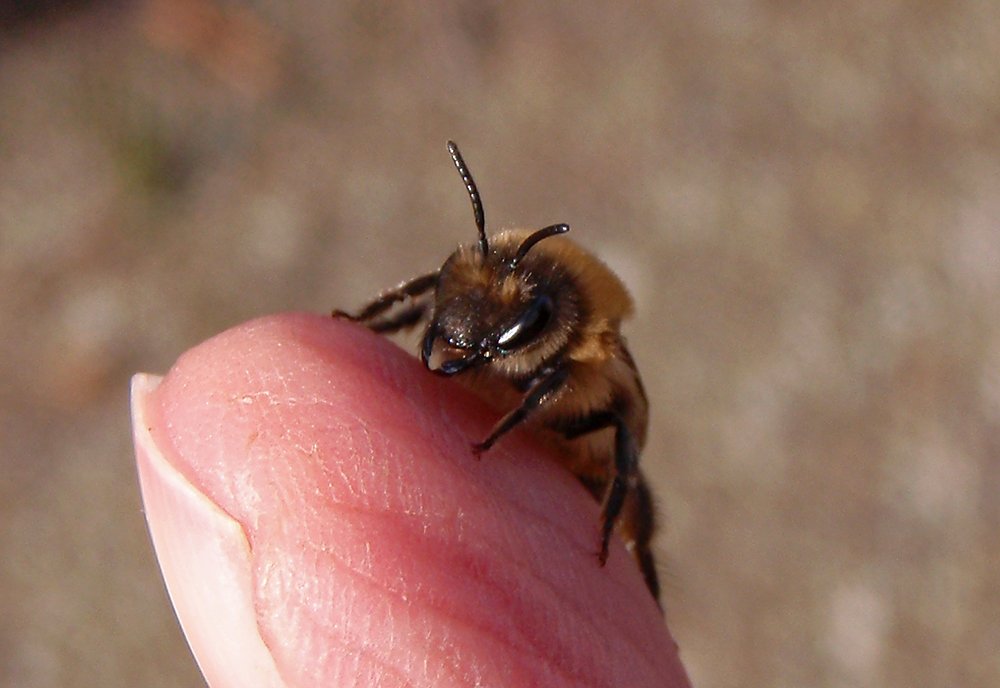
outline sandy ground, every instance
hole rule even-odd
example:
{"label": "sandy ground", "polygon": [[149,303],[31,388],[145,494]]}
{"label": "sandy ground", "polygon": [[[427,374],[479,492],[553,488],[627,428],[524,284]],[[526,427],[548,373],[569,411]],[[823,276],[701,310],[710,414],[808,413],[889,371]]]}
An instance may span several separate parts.
{"label": "sandy ground", "polygon": [[570,222],[577,239],[607,259],[633,289],[639,315],[626,329],[653,402],[651,438],[644,460],[668,522],[659,541],[668,617],[697,686],[1000,686],[1000,5],[988,0],[941,3],[684,1],[611,10],[611,3],[439,3],[434,10],[308,0],[213,4],[213,0],[82,3],[11,24],[12,2],[0,3],[0,95],[0,640],[0,685],[17,687],[202,685],[164,593],[140,512],[127,415],[127,381],[133,370],[164,371],[183,350],[232,324],[271,311],[356,306],[380,288],[435,266],[474,230],[468,205],[443,143],[456,138],[479,182],[491,227]]}

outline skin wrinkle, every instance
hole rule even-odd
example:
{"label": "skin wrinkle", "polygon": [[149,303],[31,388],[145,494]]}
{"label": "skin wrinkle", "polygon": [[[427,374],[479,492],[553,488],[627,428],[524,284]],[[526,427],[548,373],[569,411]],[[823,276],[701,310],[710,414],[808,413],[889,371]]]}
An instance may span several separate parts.
{"label": "skin wrinkle", "polygon": [[[339,557],[332,553],[332,558],[342,563],[347,570],[357,575],[361,576],[366,580],[381,589],[390,591],[393,595],[401,600],[405,600],[405,597],[400,590],[385,585],[376,581],[368,574],[351,565],[344,557]],[[461,617],[446,611],[441,605],[435,604],[430,605],[421,605],[437,611],[439,616],[457,619]],[[465,625],[479,630],[487,634],[497,635],[496,629],[489,629],[465,619]],[[444,549],[433,544],[428,550],[439,552]],[[517,647],[522,650],[530,651],[530,647],[526,648],[518,643]]]}
{"label": "skin wrinkle", "polygon": [[[399,490],[391,491],[390,485],[404,486],[408,484],[407,474],[397,474],[391,484],[381,480],[363,480],[364,490],[358,490],[355,485],[359,481],[343,470],[348,461],[324,461],[320,460],[319,464],[324,474],[329,476],[334,468],[341,485],[348,490],[355,502],[371,512],[427,513],[424,500],[415,498],[408,492]],[[348,441],[343,444],[351,454],[350,459],[351,465],[375,468],[380,466],[371,433],[363,426],[345,430],[345,436],[352,438],[359,432],[365,436],[367,450],[359,450],[355,442]],[[327,497],[332,504],[347,506],[331,492]],[[393,505],[398,502],[405,506],[401,511]],[[416,465],[414,461],[404,460],[399,463]],[[419,491],[413,494],[418,498],[423,496]],[[417,508],[411,508],[415,502],[419,504]]]}
{"label": "skin wrinkle", "polygon": [[[525,618],[523,611],[530,606],[523,604],[513,604],[519,601],[518,596],[504,593],[518,586],[510,584],[530,577],[543,585],[549,594],[540,596],[558,599],[567,599],[566,595],[549,581],[535,578],[529,569],[515,561],[510,562],[512,574],[499,579],[482,575],[488,568],[466,565],[467,558],[457,556],[447,547],[434,542],[432,537],[430,546],[422,547],[417,551],[432,551],[436,553],[435,557],[440,560],[442,551],[448,555],[443,567],[446,571],[459,570],[472,573],[488,589],[502,591],[504,607],[521,608],[522,612],[510,614],[515,618]],[[515,637],[502,632],[502,626],[477,623],[472,619],[450,611],[440,603],[440,599],[426,596],[427,603],[420,605],[437,613],[439,617],[461,622],[463,626],[473,629],[498,640],[522,653],[526,652],[551,663],[549,653],[541,654],[536,651],[537,647],[548,645],[543,640],[532,635],[516,634],[527,638],[526,643],[517,642]],[[349,574],[360,576],[363,580],[405,602],[405,597],[401,590],[380,582],[351,563],[348,558],[338,555],[336,551],[328,551],[330,559],[340,563]],[[599,629],[607,626],[608,619],[601,619],[598,623],[571,608],[575,621],[566,620],[562,623],[576,629],[581,622],[593,629],[593,636],[600,637]],[[574,679],[574,684],[578,684],[583,679],[575,673],[564,670],[560,672]],[[352,530],[367,530],[362,527],[355,528],[356,520],[348,518],[346,522]],[[393,520],[387,515],[378,515],[378,520]],[[552,655],[566,654],[565,651],[553,650]]]}
{"label": "skin wrinkle", "polygon": [[[551,661],[545,662],[548,658],[521,645],[513,645],[504,638],[458,615],[446,613],[442,609],[421,603],[422,611],[436,612],[437,618],[450,619],[468,631],[473,631],[484,639],[507,648],[518,649],[518,657],[532,656],[536,659],[539,666],[555,668]],[[349,642],[357,636],[344,634],[340,638],[342,646],[359,650],[367,656],[374,657],[379,663],[393,667],[403,676],[404,673],[399,662],[390,662],[389,658],[395,654],[391,649],[394,644],[390,641],[387,645],[391,650],[383,653],[372,650],[372,646],[359,641],[355,643]],[[369,576],[346,564],[343,569],[346,575],[363,582],[383,593],[389,592],[409,610],[410,606],[401,595]],[[452,661],[443,661],[439,663],[439,669],[452,665],[462,665],[462,663],[454,661],[454,652],[443,652],[442,654],[452,655]],[[458,679],[458,674],[452,671],[444,671],[448,676]],[[420,625],[435,626],[427,620]],[[362,586],[357,584],[351,588],[360,590]],[[459,681],[454,685],[465,685],[465,681]],[[309,610],[315,617],[317,610]],[[470,644],[469,641],[463,641],[463,645]],[[578,680],[572,685],[581,685]],[[449,627],[446,623],[440,627]],[[343,561],[343,557],[335,559]],[[378,597],[384,599],[384,594]]]}
{"label": "skin wrinkle", "polygon": [[[332,636],[324,639],[324,642],[334,646],[329,649],[328,654],[333,655],[336,648],[340,648],[344,651],[338,655],[338,660],[344,656],[353,656],[359,660],[363,659],[368,661],[372,668],[371,674],[379,676],[380,684],[385,674],[395,676],[402,686],[415,686],[421,684],[413,682],[410,677],[410,672],[403,671],[397,666],[386,661],[375,653],[368,647],[359,643],[350,643],[349,639]],[[340,686],[343,682],[342,674],[346,673],[356,681],[359,677],[358,669],[341,667],[339,672],[341,676],[332,683]],[[288,675],[280,669],[283,662],[279,664],[279,671],[283,679]],[[368,687],[373,684],[355,682],[355,685]],[[289,682],[290,686],[297,682]]]}
{"label": "skin wrinkle", "polygon": [[[345,461],[313,461],[312,464],[321,467],[327,475],[331,469],[337,469],[338,484],[349,491],[351,497],[359,500],[363,495],[356,490],[354,485],[357,481],[344,471]],[[302,455],[314,459],[319,457],[319,443],[313,440],[307,448],[290,434],[290,430],[286,427],[282,435],[280,443],[268,442],[267,446],[278,444],[291,447]],[[270,463],[273,459],[265,454],[256,454],[251,452],[245,457],[244,466],[251,466],[257,463]],[[268,421],[260,424],[270,427],[275,425],[282,426],[281,422]],[[331,494],[323,493],[324,497],[332,502],[338,501]],[[252,434],[262,441],[267,439],[266,435],[263,438],[258,430]],[[245,472],[251,474],[255,473],[251,468],[247,468]],[[355,453],[355,458],[359,458],[361,454]],[[284,459],[285,455],[283,451],[280,456]],[[367,456],[371,457],[373,452],[369,452]],[[294,483],[290,488],[294,489]]]}
{"label": "skin wrinkle", "polygon": [[[389,658],[396,656],[392,649],[395,645],[392,641],[386,644],[390,651],[382,652],[375,651],[372,645],[365,643],[361,640],[354,640],[365,636],[364,630],[351,634],[345,632],[352,627],[343,625],[338,627],[342,632],[339,636],[335,636],[336,642],[342,647],[352,650],[364,657],[373,658],[373,664],[390,666],[397,675],[409,685],[413,685],[409,679],[411,672],[404,669],[399,661],[391,662]],[[346,564],[343,569],[348,576],[358,578],[372,587],[385,591],[384,586]],[[436,677],[426,673],[425,678],[436,679],[441,675],[440,668],[448,665],[447,663],[440,663]],[[315,609],[306,609],[314,616],[319,612]],[[370,609],[366,609],[365,618],[370,617]],[[360,589],[361,586],[352,586],[351,589]],[[384,595],[374,598],[385,600]],[[455,676],[454,672],[445,672],[451,676]],[[346,618],[352,618],[352,614],[348,613]],[[411,654],[405,653],[404,660]],[[315,662],[315,656],[310,658]],[[411,614],[406,616],[411,619]],[[337,559],[343,558],[331,557]]]}
{"label": "skin wrinkle", "polygon": [[[408,526],[405,521],[401,524],[396,522],[395,514],[384,512],[372,512],[364,508],[340,503],[335,505],[334,510],[344,513],[364,516],[371,520],[393,522],[393,531],[400,532],[418,532],[418,530]],[[569,599],[561,592],[561,588],[553,586],[551,582],[535,577],[529,568],[515,560],[511,560],[511,565],[515,567],[519,574],[512,579],[517,580],[529,577],[533,578],[550,592],[552,597],[560,599]],[[420,549],[437,552],[443,552],[448,551],[448,547],[439,545],[429,533],[433,533],[437,529],[427,529],[423,523],[419,531],[425,540],[430,541],[430,545]],[[314,550],[330,554],[332,557],[336,554],[335,550],[322,545],[318,546],[310,539],[301,544],[307,545],[312,544]],[[500,590],[507,590],[510,585],[493,585],[488,587]],[[344,522],[350,524],[356,524],[360,519],[344,518]],[[395,593],[405,598],[403,590],[387,587]],[[347,566],[355,569],[342,557],[335,557]],[[608,619],[603,619],[600,624],[589,623],[596,628],[599,625],[603,627]],[[460,566],[455,568],[469,571],[471,567]],[[490,550],[493,546],[487,545],[480,549]],[[450,569],[454,567],[450,565],[444,568]],[[484,576],[480,580],[489,581]],[[580,616],[582,621],[587,617]],[[440,555],[434,555],[439,559]]]}

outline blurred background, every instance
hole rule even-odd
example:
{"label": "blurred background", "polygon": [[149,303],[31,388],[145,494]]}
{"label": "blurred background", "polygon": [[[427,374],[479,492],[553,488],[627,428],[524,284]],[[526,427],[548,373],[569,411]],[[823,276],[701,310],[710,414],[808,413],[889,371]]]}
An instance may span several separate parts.
{"label": "blurred background", "polygon": [[626,328],[653,403],[651,437],[643,462],[659,495],[665,523],[659,543],[667,616],[697,686],[1000,686],[1000,6],[991,0],[942,2],[745,0],[611,3],[441,2],[432,8],[379,2],[171,0],[0,0],[0,652],[0,686],[203,686],[172,614],[145,531],[132,457],[127,400],[131,372],[164,372],[184,349],[243,320],[275,311],[356,306],[385,286],[437,266],[458,242],[475,238],[469,202],[444,147],[450,137],[459,142],[484,196],[488,226],[572,224],[575,238],[605,258],[634,290],[638,315]]}

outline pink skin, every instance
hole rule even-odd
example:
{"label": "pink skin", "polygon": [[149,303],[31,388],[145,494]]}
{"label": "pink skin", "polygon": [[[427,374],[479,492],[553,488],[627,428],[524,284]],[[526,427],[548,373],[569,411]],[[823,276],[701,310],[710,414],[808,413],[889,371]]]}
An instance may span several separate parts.
{"label": "pink skin", "polygon": [[372,686],[575,686],[688,686],[675,645],[631,558],[616,538],[605,568],[597,563],[599,508],[573,477],[517,430],[476,461],[469,445],[484,436],[498,415],[454,382],[429,375],[412,356],[360,327],[318,316],[295,314],[269,317],[234,328],[185,353],[165,378],[137,375],[133,385],[133,414],[140,480],[150,530],[173,603],[202,670],[213,688]]}

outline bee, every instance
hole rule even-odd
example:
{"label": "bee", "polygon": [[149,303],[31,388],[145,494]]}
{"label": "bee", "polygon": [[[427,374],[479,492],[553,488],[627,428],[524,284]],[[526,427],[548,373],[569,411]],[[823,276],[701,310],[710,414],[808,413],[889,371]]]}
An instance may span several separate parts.
{"label": "bee", "polygon": [[440,376],[456,376],[508,409],[484,439],[471,445],[475,456],[487,451],[508,432],[521,425],[531,426],[557,447],[561,460],[602,505],[598,559],[601,566],[606,563],[610,538],[616,523],[653,596],[659,599],[659,585],[650,543],[656,523],[652,495],[637,463],[646,438],[648,401],[634,361],[619,328],[633,310],[631,298],[620,279],[598,259],[564,236],[570,228],[564,223],[533,230],[507,230],[488,237],[485,230],[485,214],[478,189],[454,141],[447,146],[471,200],[479,241],[458,246],[440,268],[387,290],[354,314],[337,310],[332,315],[362,324],[376,332],[387,334],[425,324],[419,352],[423,365]]}

